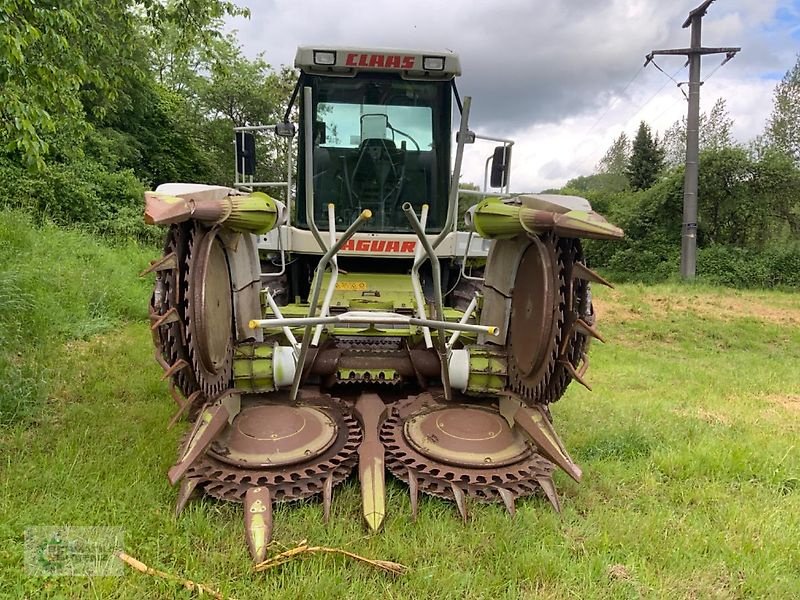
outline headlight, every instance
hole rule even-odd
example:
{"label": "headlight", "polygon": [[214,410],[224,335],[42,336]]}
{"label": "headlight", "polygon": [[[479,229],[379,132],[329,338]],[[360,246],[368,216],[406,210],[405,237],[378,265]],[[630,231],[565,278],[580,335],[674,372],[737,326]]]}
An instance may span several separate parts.
{"label": "headlight", "polygon": [[315,50],[313,54],[314,60],[314,64],[319,65],[326,65],[330,66],[335,65],[336,61],[336,53],[333,51],[317,51]]}
{"label": "headlight", "polygon": [[444,70],[445,58],[436,56],[424,56],[423,59],[423,69],[427,71],[440,71]]}

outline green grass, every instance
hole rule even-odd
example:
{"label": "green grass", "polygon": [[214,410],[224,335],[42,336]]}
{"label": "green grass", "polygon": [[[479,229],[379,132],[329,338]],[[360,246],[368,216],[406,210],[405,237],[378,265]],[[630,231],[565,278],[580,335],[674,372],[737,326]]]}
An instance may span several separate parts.
{"label": "green grass", "polygon": [[124,320],[141,319],[147,316],[148,283],[135,277],[156,251],[129,243],[110,248],[84,232],[51,226],[35,227],[26,215],[17,211],[0,210],[0,425],[35,419],[48,391],[48,382],[52,379],[55,356],[62,344],[70,340],[86,339]]}
{"label": "green grass", "polygon": [[53,386],[37,424],[18,423],[0,432],[0,596],[62,598],[193,598],[192,594],[173,585],[130,570],[120,578],[31,578],[23,564],[24,528],[34,525],[112,525],[124,528],[126,551],[151,566],[215,586],[234,598],[507,598],[530,597],[557,598],[796,598],[800,589],[800,297],[778,292],[743,292],[700,286],[628,286],[595,292],[600,326],[609,343],[592,346],[591,393],[574,384],[553,410],[557,428],[586,475],[579,485],[560,473],[555,477],[565,511],[557,516],[540,497],[521,501],[513,521],[500,506],[470,505],[470,523],[462,525],[452,504],[424,497],[418,521],[412,524],[405,486],[390,480],[384,531],[369,537],[361,526],[358,487],[352,480],[335,490],[331,525],[322,525],[322,507],[317,500],[276,507],[274,538],[287,544],[303,539],[409,565],[410,572],[396,580],[334,555],[299,559],[273,571],[254,575],[243,539],[241,507],[207,499],[192,502],[178,521],[172,517],[175,494],[165,477],[181,432],[164,428],[174,407],[152,357],[150,336],[142,316],[147,295],[137,287],[124,293],[141,305],[117,313],[130,322],[105,333],[63,344],[54,353]]}

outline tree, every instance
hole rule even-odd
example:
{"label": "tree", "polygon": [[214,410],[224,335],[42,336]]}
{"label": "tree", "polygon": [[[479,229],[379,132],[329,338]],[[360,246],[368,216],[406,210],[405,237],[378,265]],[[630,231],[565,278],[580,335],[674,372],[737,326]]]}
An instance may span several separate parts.
{"label": "tree", "polygon": [[[462,230],[466,229],[465,221],[464,217],[468,209],[480,202],[481,198],[475,195],[459,193],[458,198],[458,211],[456,225],[458,229]],[[471,191],[481,191],[478,185],[468,182],[459,182],[459,189]]]}
{"label": "tree", "polygon": [[800,164],[800,54],[798,54],[797,61],[793,67],[787,72],[780,83],[776,86],[773,98],[773,109],[767,123],[765,134],[765,140],[768,146],[788,155],[796,164]]}
{"label": "tree", "polygon": [[612,143],[596,167],[596,171],[601,174],[624,175],[630,156],[630,142],[625,132],[621,132],[617,138]]}
{"label": "tree", "polygon": [[[733,120],[728,113],[725,99],[719,97],[709,113],[701,113],[699,123],[700,132],[699,147],[701,151],[731,148],[735,146],[732,135]],[[686,116],[676,121],[664,132],[662,140],[666,164],[671,167],[684,164],[686,153]]]}
{"label": "tree", "polygon": [[650,128],[643,120],[639,126],[637,133],[632,145],[630,158],[625,173],[633,190],[647,189],[655,183],[664,166],[664,152],[659,143],[657,138],[652,135]]}
{"label": "tree", "polygon": [[[184,93],[192,98],[199,128],[199,140],[212,163],[216,165],[215,177],[218,183],[233,184],[234,168],[231,144],[233,137],[233,127],[240,126],[274,124],[282,121],[297,76],[292,69],[274,70],[260,55],[251,60],[244,56],[234,38],[229,36],[216,42],[214,50],[214,60],[206,76],[196,78],[188,84]],[[259,181],[283,181],[286,177],[286,140],[271,133],[258,134],[256,176]]]}
{"label": "tree", "polygon": [[[41,170],[50,152],[70,154],[78,145],[75,140],[87,130],[87,117],[99,119],[117,104],[127,100],[119,94],[123,81],[151,78],[148,60],[150,47],[148,37],[155,37],[166,24],[179,24],[182,31],[181,43],[188,46],[218,36],[224,14],[242,14],[243,10],[224,0],[120,0],[97,2],[78,0],[60,0],[56,2],[32,2],[28,0],[4,0],[0,9],[0,151],[32,169]],[[61,148],[52,147],[60,142]]]}

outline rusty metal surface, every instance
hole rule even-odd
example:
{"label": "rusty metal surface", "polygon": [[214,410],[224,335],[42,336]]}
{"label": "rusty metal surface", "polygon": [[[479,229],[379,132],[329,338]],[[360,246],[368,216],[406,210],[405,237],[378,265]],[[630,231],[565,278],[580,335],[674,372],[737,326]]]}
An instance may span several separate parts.
{"label": "rusty metal surface", "polygon": [[510,322],[511,337],[510,352],[520,375],[532,381],[537,381],[542,378],[554,344],[557,306],[557,281],[555,275],[555,254],[549,246],[535,238],[523,255],[519,265],[512,295],[512,308]]}
{"label": "rusty metal surface", "polygon": [[556,368],[559,348],[562,340],[564,320],[564,286],[562,280],[562,261],[559,248],[553,236],[546,235],[534,241],[525,252],[518,269],[512,297],[512,305],[508,336],[509,353],[508,370],[510,386],[517,393],[531,403],[543,402],[546,388]]}
{"label": "rusty metal surface", "polygon": [[[150,317],[157,360],[164,370],[168,371],[181,361],[188,366],[190,359],[185,337],[184,316],[184,290],[180,284],[182,279],[180,271],[185,268],[186,252],[191,226],[187,224],[170,226],[165,240],[163,257],[151,265],[156,274],[156,278],[150,304]],[[170,378],[183,395],[188,398],[199,389],[197,382],[192,369],[184,368],[172,373]]]}
{"label": "rusty metal surface", "polygon": [[[199,458],[187,471],[186,477],[198,480],[197,487],[212,496],[222,500],[241,502],[247,490],[254,486],[268,487],[273,501],[280,502],[303,499],[325,491],[326,487],[331,488],[345,480],[351,473],[357,462],[357,451],[362,439],[361,427],[345,403],[326,395],[312,394],[303,394],[297,406],[309,407],[326,414],[336,426],[336,436],[331,445],[315,456],[310,456],[303,462],[272,467],[246,468],[224,462],[209,452]],[[286,404],[286,395],[276,394],[274,400],[268,403],[261,397],[243,399],[241,411],[235,420],[247,415],[251,407],[267,404]]]}
{"label": "rusty metal surface", "polygon": [[512,430],[501,414],[489,407],[460,404],[424,410],[406,419],[403,426],[404,437],[417,451],[429,458],[453,466],[482,468],[501,467],[524,460],[532,453],[520,433]]}
{"label": "rusty metal surface", "polygon": [[[526,269],[518,269],[518,281],[523,288],[515,287],[509,338],[509,387],[530,405],[554,403],[562,396],[570,382],[574,379],[588,387],[583,377],[586,370],[589,339],[593,337],[603,340],[594,327],[594,315],[591,299],[589,271],[585,266],[580,240],[541,235],[540,240],[552,262],[554,317],[549,329],[549,338],[544,335],[545,327],[538,333],[527,328],[534,326],[533,319],[527,317],[525,294],[521,290],[518,304],[517,291],[521,289],[535,294],[539,292],[532,289],[526,279]],[[536,338],[547,345],[537,353],[545,357],[539,367],[527,372],[530,361],[531,337]],[[528,259],[527,252],[524,261]]]}
{"label": "rusty metal surface", "polygon": [[197,266],[192,293],[196,305],[194,326],[197,333],[195,340],[199,355],[205,369],[216,374],[223,367],[232,346],[231,325],[233,321],[232,291],[229,270],[225,251],[219,238],[210,231],[201,247],[197,262]]}
{"label": "rusty metal surface", "polygon": [[209,454],[226,463],[246,468],[267,467],[277,467],[298,464],[321,454],[333,444],[337,437],[338,426],[328,413],[316,407],[273,404],[263,404],[246,408],[211,446]]}
{"label": "rusty metal surface", "polygon": [[[585,278],[588,270],[584,264],[584,258],[580,239],[560,239],[558,242],[561,270],[559,277],[564,297],[564,321],[560,338],[558,358],[552,374],[541,397],[541,402],[546,404],[557,401],[564,393],[570,382],[574,379],[589,387],[582,378],[588,364],[586,359],[590,338],[595,337],[602,341],[602,337],[594,330],[595,316],[591,299],[590,281]],[[577,324],[582,320],[590,329],[584,328]]]}
{"label": "rusty metal surface", "polygon": [[[448,408],[442,401],[436,400],[431,394],[425,393],[418,396],[408,398],[393,405],[382,426],[380,436],[386,451],[386,463],[389,470],[395,477],[410,484],[412,495],[412,506],[416,505],[415,495],[419,491],[457,502],[461,501],[461,495],[483,502],[502,502],[511,512],[515,498],[533,495],[552,483],[553,464],[532,450],[515,462],[503,465],[458,466],[435,460],[419,451],[410,443],[405,434],[405,422],[418,414]],[[493,412],[502,419],[496,406],[485,404],[485,409]]]}
{"label": "rusty metal surface", "polygon": [[209,230],[196,223],[191,230],[186,257],[186,280],[182,282],[185,290],[186,309],[185,314],[186,339],[192,368],[200,388],[210,397],[216,396],[229,387],[232,376],[232,361],[234,340],[230,275],[223,245],[215,229]]}

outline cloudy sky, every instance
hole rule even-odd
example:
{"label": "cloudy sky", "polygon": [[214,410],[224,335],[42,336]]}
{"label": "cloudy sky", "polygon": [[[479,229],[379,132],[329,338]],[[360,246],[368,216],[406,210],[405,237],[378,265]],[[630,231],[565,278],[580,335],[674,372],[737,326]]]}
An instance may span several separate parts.
{"label": "cloudy sky", "polygon": [[[341,45],[452,50],[460,54],[464,75],[457,81],[460,93],[474,97],[470,128],[480,133],[516,139],[512,165],[512,191],[533,191],[560,186],[574,176],[591,173],[613,139],[623,130],[632,136],[642,119],[661,132],[686,112],[686,102],[676,85],[651,65],[642,70],[645,55],[653,49],[689,46],[689,32],[681,26],[687,15],[702,0],[505,0],[501,1],[413,0],[236,0],[251,9],[251,19],[230,19],[227,27],[236,31],[247,56],[262,54],[273,65],[292,64],[297,45]],[[761,132],[770,110],[773,87],[794,63],[800,48],[800,0],[716,0],[703,22],[704,46],[742,46],[742,53],[718,70],[722,54],[703,58],[701,109],[708,110],[719,96],[725,98],[735,123],[734,136],[745,143]],[[491,151],[490,143],[467,148],[462,180],[483,182],[483,163]],[[663,57],[656,62],[679,82],[689,79],[681,57]]]}

